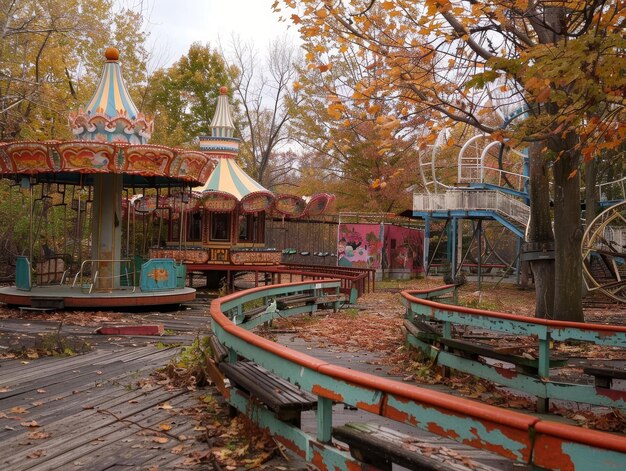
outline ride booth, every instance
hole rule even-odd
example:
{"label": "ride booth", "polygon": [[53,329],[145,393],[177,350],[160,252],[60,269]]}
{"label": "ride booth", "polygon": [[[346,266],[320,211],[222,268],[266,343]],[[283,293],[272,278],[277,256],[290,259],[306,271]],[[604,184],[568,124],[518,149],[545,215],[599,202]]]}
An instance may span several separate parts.
{"label": "ride booth", "polygon": [[345,267],[370,268],[376,270],[376,279],[380,280],[384,278],[405,279],[416,277],[424,273],[423,258],[424,230],[387,223],[340,223],[338,227],[337,252],[337,265]]}

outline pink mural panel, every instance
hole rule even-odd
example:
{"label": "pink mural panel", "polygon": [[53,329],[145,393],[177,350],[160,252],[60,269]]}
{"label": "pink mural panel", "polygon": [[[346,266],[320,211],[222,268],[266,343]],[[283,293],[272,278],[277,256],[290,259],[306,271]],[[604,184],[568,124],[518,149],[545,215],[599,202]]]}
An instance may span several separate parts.
{"label": "pink mural panel", "polygon": [[338,242],[338,265],[363,268],[372,268],[377,269],[381,268],[382,258],[382,252],[383,226],[379,224],[342,224],[339,225]]}
{"label": "pink mural panel", "polygon": [[415,273],[423,272],[423,242],[424,238],[423,231],[389,224],[384,225],[378,224],[357,224],[343,223],[339,225],[338,242],[338,265],[343,266],[389,270],[409,270]]}
{"label": "pink mural panel", "polygon": [[386,226],[385,237],[385,243],[386,259],[388,262],[388,268],[393,269],[408,269],[414,272],[418,273],[423,271],[423,248],[424,236],[423,231],[411,228],[390,225]]}

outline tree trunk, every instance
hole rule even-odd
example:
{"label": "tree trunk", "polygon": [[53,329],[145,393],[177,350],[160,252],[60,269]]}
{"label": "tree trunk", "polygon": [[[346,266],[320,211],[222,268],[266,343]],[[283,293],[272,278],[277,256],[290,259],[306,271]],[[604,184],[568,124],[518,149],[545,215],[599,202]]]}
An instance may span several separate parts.
{"label": "tree trunk", "polygon": [[580,192],[580,179],[578,168],[580,161],[580,154],[573,149],[577,141],[576,133],[570,132],[565,137],[555,136],[549,140],[549,149],[556,152],[556,159],[553,165],[553,171],[555,192],[554,197],[555,258],[555,285],[554,318],[560,320],[584,322],[584,318],[582,306],[582,264],[581,243],[583,234],[581,221]]}
{"label": "tree trunk", "polygon": [[533,142],[529,148],[530,174],[530,186],[529,190],[530,202],[530,217],[527,240],[524,250],[531,258],[531,268],[533,273],[535,289],[536,308],[535,317],[553,319],[555,283],[555,264],[553,258],[539,258],[544,251],[550,256],[555,243],[551,225],[550,208],[550,199],[547,160],[542,154],[543,142]]}

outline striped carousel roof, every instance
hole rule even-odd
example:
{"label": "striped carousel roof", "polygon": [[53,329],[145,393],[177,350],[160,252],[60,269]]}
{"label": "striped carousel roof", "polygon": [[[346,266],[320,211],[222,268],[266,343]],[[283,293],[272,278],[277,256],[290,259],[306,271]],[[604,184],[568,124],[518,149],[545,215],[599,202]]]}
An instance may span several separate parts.
{"label": "striped carousel roof", "polygon": [[85,110],[88,115],[99,114],[104,114],[110,117],[125,116],[133,120],[137,118],[139,113],[129,94],[124,81],[122,77],[120,65],[118,61],[119,53],[115,48],[108,48],[105,54],[107,61],[105,62],[98,86],[93,96],[89,102]]}
{"label": "striped carousel roof", "polygon": [[227,193],[232,195],[241,201],[246,197],[254,193],[264,193],[269,195],[273,194],[245,173],[239,166],[234,159],[228,158],[220,158],[217,165],[206,183],[201,187],[193,189],[195,191],[204,192],[217,191]]}
{"label": "striped carousel roof", "polygon": [[211,123],[211,129],[212,137],[223,137],[232,138],[234,135],[235,128],[229,103],[227,94],[228,90],[227,87],[220,87],[220,94],[218,97],[215,113]]}

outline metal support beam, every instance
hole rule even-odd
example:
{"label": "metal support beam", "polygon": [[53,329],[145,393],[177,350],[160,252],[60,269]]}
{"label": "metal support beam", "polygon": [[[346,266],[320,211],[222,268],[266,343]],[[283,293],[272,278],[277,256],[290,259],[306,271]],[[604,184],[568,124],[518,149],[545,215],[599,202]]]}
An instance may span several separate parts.
{"label": "metal support beam", "polygon": [[330,443],[332,436],[332,400],[324,397],[319,396],[316,414],[317,414],[317,440],[322,443]]}

